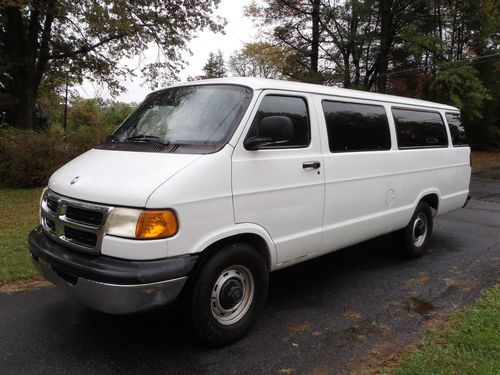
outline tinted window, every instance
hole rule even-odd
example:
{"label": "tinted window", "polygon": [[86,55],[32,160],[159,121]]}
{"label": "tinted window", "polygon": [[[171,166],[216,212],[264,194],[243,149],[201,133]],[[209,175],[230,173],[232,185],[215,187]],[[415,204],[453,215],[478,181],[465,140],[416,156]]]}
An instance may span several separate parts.
{"label": "tinted window", "polygon": [[327,129],[330,152],[349,152],[360,151],[387,150],[391,148],[390,132],[385,109],[381,106],[342,102],[330,101],[324,101],[322,102]]}
{"label": "tinted window", "polygon": [[307,106],[305,99],[297,97],[284,96],[268,95],[262,101],[253,122],[247,138],[254,136],[259,136],[259,130],[258,123],[264,118],[270,116],[288,116],[292,121],[294,129],[294,134],[290,141],[283,143],[278,146],[266,146],[265,148],[301,147],[309,146],[310,138],[310,130]]}
{"label": "tinted window", "polygon": [[392,113],[394,117],[399,148],[441,147],[448,145],[447,133],[442,119],[439,113],[428,111],[392,108]]}
{"label": "tinted window", "polygon": [[466,137],[464,128],[462,123],[460,113],[446,113],[446,119],[450,130],[452,141],[453,146],[467,146],[468,144]]}

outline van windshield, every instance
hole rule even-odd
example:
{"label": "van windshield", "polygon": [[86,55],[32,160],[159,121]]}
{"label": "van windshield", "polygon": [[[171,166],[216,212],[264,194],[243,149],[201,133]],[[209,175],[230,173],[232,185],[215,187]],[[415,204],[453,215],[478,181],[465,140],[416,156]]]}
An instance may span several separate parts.
{"label": "van windshield", "polygon": [[114,143],[150,142],[162,145],[205,146],[212,146],[218,149],[225,145],[233,133],[235,128],[241,119],[252,97],[252,90],[242,86],[217,84],[219,85],[198,85],[175,87],[152,93],[124,122],[109,139]]}

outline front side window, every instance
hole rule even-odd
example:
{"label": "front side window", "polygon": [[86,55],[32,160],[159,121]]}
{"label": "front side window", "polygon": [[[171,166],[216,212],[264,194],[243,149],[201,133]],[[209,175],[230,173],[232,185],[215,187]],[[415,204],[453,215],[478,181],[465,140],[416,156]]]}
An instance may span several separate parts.
{"label": "front side window", "polygon": [[346,152],[367,151],[390,150],[391,144],[389,125],[384,107],[376,105],[371,105],[356,103],[332,101],[323,101],[322,104],[327,128],[329,147],[331,152]]}
{"label": "front side window", "polygon": [[392,113],[395,121],[398,144],[399,148],[417,148],[440,147],[444,147],[448,145],[448,140],[445,126],[441,115],[437,112],[411,109],[393,108]]}
{"label": "front side window", "polygon": [[452,144],[455,146],[468,146],[467,140],[464,127],[462,123],[460,113],[446,113],[446,118],[450,131],[452,139]]}
{"label": "front side window", "polygon": [[284,116],[291,119],[293,126],[293,136],[289,141],[276,145],[264,146],[261,148],[282,148],[307,147],[310,142],[310,128],[308,110],[305,98],[298,97],[274,95],[266,95],[262,101],[252,123],[251,128],[247,136],[247,139],[251,137],[259,137],[259,124],[262,119],[272,116]]}
{"label": "front side window", "polygon": [[245,87],[233,85],[195,85],[175,87],[156,92],[150,95],[138,108],[116,131],[112,136],[113,143],[144,142],[149,140],[153,142],[175,145],[191,146],[209,146],[220,147],[227,143],[244,113],[252,97],[252,90]]}

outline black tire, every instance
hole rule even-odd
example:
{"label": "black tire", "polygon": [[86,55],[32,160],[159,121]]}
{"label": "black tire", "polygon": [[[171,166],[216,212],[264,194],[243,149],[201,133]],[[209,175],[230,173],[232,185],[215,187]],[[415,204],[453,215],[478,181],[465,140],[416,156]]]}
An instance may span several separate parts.
{"label": "black tire", "polygon": [[248,244],[240,243],[226,246],[200,265],[196,271],[189,295],[189,309],[192,326],[197,337],[205,343],[214,346],[220,346],[229,344],[245,336],[251,328],[264,306],[268,290],[268,270],[266,262],[257,250]]}
{"label": "black tire", "polygon": [[406,227],[396,232],[395,236],[403,256],[409,259],[414,259],[422,256],[425,252],[433,230],[433,218],[431,208],[427,202],[421,201],[417,206],[413,215],[410,221]]}

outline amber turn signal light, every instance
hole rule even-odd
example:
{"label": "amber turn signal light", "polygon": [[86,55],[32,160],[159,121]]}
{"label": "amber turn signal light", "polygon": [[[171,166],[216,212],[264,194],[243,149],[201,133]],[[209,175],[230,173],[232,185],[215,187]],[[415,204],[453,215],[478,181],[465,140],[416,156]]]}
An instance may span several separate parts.
{"label": "amber turn signal light", "polygon": [[156,239],[174,236],[177,232],[178,228],[177,219],[174,212],[167,210],[163,211],[147,210],[141,213],[136,225],[136,239]]}

